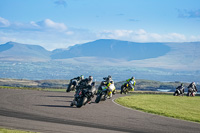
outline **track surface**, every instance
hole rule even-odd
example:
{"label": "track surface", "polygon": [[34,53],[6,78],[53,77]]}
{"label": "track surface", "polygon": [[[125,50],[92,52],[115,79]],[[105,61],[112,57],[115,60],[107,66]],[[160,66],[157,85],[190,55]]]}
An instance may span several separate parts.
{"label": "track surface", "polygon": [[[179,132],[186,133],[190,132],[199,133],[200,131],[200,124],[196,123],[173,119],[156,115],[145,113],[138,111],[124,108],[112,102],[112,100],[110,99],[101,102],[97,104],[94,101],[96,97],[93,98],[93,102],[81,108],[70,107],[70,103],[73,98],[73,92],[69,93],[57,92],[31,91],[33,90],[20,90],[0,89],[0,126],[3,127],[18,129],[28,130],[47,133],[59,132],[62,133],[82,133],[86,132],[107,133],[135,132],[140,133],[152,133],[161,132],[172,133]],[[122,95],[115,95],[114,98],[121,96]]]}

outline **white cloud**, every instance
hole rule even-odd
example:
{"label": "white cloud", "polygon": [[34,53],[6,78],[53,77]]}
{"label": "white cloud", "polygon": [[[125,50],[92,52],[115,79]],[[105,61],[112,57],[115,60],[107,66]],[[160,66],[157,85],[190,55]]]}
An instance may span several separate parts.
{"label": "white cloud", "polygon": [[2,27],[6,28],[10,30],[23,30],[21,31],[26,30],[27,32],[27,30],[31,31],[32,30],[40,30],[38,31],[50,30],[56,32],[63,32],[67,31],[68,28],[67,27],[64,23],[59,23],[52,21],[54,20],[46,19],[42,21],[36,22],[32,21],[28,23],[14,22],[12,23],[5,19],[0,17],[0,27]]}
{"label": "white cloud", "polygon": [[0,44],[7,43],[5,42],[11,41],[15,41],[20,43],[33,44],[41,45],[42,46],[49,50],[52,50],[58,48],[66,48],[73,45],[87,42],[92,41],[99,39],[115,39],[128,41],[139,42],[173,42],[196,41],[200,41],[200,35],[196,35],[186,36],[182,34],[178,33],[169,33],[165,34],[153,33],[149,32],[144,29],[132,30],[123,29],[113,30],[105,30],[97,32],[93,32],[93,31],[87,29],[69,28],[63,23],[54,22],[53,20],[47,19],[38,22],[32,21],[28,23],[24,23],[18,22],[13,23],[3,18],[0,18]]}
{"label": "white cloud", "polygon": [[[0,41],[1,39],[0,44],[1,44],[11,41],[15,42],[17,40],[14,38],[12,38],[4,36],[0,36]],[[1,34],[0,33],[0,35],[1,35]]]}
{"label": "white cloud", "polygon": [[66,31],[67,30],[67,26],[63,23],[57,23],[49,19],[45,19],[45,20],[38,22],[31,22],[32,25],[38,27],[48,29],[54,29],[60,31]]}
{"label": "white cloud", "polygon": [[185,35],[180,34],[176,33],[169,33],[171,34],[164,35],[163,38],[165,39],[169,39],[171,41],[186,41],[186,39]]}
{"label": "white cloud", "polygon": [[200,41],[200,35],[194,36],[193,34],[191,37],[190,35],[190,40],[193,41]]}
{"label": "white cloud", "polygon": [[48,19],[46,19],[38,22],[32,21],[28,23],[24,23],[18,22],[12,23],[7,27],[0,27],[0,44],[3,44],[9,41],[13,41],[21,43],[30,44],[35,44],[40,45],[49,50],[52,50],[58,48],[66,48],[73,45],[81,43],[83,43],[97,39],[95,35],[97,35],[96,34],[86,29],[83,29],[69,28],[63,23],[53,22],[55,21]]}
{"label": "white cloud", "polygon": [[10,26],[10,22],[7,20],[1,17],[0,18],[0,27],[6,27]]}
{"label": "white cloud", "polygon": [[117,39],[130,41],[143,42],[177,42],[188,41],[185,35],[177,33],[162,34],[154,33],[150,33],[144,30],[145,29],[140,29],[138,30],[106,30],[102,32],[101,31],[98,35],[99,38],[112,39]]}

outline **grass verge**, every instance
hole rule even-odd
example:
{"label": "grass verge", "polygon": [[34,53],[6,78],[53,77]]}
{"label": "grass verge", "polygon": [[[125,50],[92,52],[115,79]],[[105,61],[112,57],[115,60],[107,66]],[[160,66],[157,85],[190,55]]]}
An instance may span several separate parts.
{"label": "grass verge", "polygon": [[33,90],[46,91],[54,91],[65,92],[66,90],[67,89],[63,89],[49,88],[41,88],[27,87],[16,87],[4,86],[0,86],[0,89],[16,89],[29,90]]}
{"label": "grass verge", "polygon": [[151,94],[136,94],[129,96],[121,97],[115,100],[115,102],[121,105],[134,109],[150,113],[161,115],[169,117],[176,118],[180,119],[187,120],[200,123],[200,97],[198,96],[194,97],[190,97],[184,96],[182,97],[169,95]]}
{"label": "grass verge", "polygon": [[14,130],[2,128],[0,128],[0,133],[35,133],[37,132],[24,131],[18,130]]}
{"label": "grass verge", "polygon": [[0,89],[17,89],[30,90],[42,90],[42,88],[38,88],[30,87],[18,87],[4,86],[0,86]]}

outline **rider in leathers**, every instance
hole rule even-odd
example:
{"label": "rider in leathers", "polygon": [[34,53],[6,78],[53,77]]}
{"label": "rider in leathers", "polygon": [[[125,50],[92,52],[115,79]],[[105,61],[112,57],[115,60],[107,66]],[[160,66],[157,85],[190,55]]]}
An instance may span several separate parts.
{"label": "rider in leathers", "polygon": [[[89,76],[89,78],[84,79],[80,81],[79,85],[76,87],[76,91],[74,96],[74,100],[72,101],[71,105],[75,105],[76,103],[76,96],[79,91],[79,89],[87,89],[89,91],[92,87],[93,77],[91,76]],[[91,94],[91,97],[94,97],[94,94]],[[90,100],[91,102],[91,99]]]}
{"label": "rider in leathers", "polygon": [[112,98],[112,94],[115,94],[116,93],[116,89],[114,85],[114,81],[113,81],[111,76],[110,75],[106,78],[102,78],[105,80],[106,80],[106,85],[105,89],[108,89],[108,95],[107,93],[108,97],[108,98]]}
{"label": "rider in leathers", "polygon": [[197,92],[197,88],[195,82],[192,82],[188,87],[188,93],[195,92]]}
{"label": "rider in leathers", "polygon": [[66,92],[70,92],[72,90],[76,90],[76,88],[79,84],[81,81],[82,79],[83,81],[84,77],[83,75],[76,77],[70,80],[70,81],[66,90]]}
{"label": "rider in leathers", "polygon": [[[136,83],[135,77],[131,77],[131,78],[126,80],[127,84],[128,83],[131,88],[130,92],[131,91],[134,91],[134,87]],[[123,91],[123,85],[121,88],[121,93],[120,91],[121,95]],[[126,84],[125,82],[124,84]]]}
{"label": "rider in leathers", "polygon": [[80,76],[76,77],[70,80],[70,81],[75,80],[77,81],[77,86],[81,81],[82,79],[83,81],[84,77],[83,75]]}
{"label": "rider in leathers", "polygon": [[184,94],[184,84],[182,83],[181,85],[176,88],[176,90],[179,90],[180,92],[180,94]]}

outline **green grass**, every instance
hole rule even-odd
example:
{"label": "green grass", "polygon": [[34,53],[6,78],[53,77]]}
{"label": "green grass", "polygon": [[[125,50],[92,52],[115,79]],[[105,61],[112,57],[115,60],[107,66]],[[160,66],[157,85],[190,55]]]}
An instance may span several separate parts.
{"label": "green grass", "polygon": [[2,128],[0,128],[0,133],[36,133],[34,132],[26,131],[14,130]]}
{"label": "green grass", "polygon": [[36,90],[43,91],[41,90],[46,91],[54,91],[65,92],[66,90],[67,89],[63,89],[49,88],[41,88],[27,87],[16,87],[4,86],[0,86],[0,89],[17,89],[30,90]]}
{"label": "green grass", "polygon": [[18,87],[4,86],[0,86],[0,89],[17,89],[30,90],[42,90],[42,88],[38,88],[30,87]]}
{"label": "green grass", "polygon": [[184,97],[175,96],[177,97],[170,95],[142,94],[137,94],[135,95],[128,96],[124,97],[121,97],[115,100],[115,102],[124,106],[134,109],[140,110],[146,112],[175,118],[192,121],[200,123],[200,98],[199,96],[193,97],[182,96]]}

